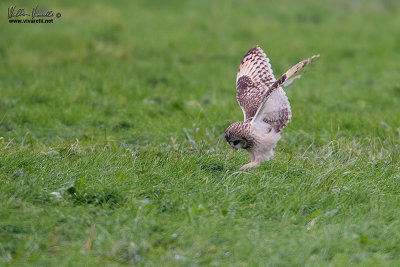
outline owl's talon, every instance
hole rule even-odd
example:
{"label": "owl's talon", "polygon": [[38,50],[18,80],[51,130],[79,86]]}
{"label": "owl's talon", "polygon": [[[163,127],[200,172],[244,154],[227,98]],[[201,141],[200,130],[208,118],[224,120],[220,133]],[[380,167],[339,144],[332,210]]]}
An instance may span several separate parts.
{"label": "owl's talon", "polygon": [[260,162],[256,162],[258,161],[255,162],[251,162],[243,166],[238,170],[243,171],[258,167],[259,165],[260,167]]}

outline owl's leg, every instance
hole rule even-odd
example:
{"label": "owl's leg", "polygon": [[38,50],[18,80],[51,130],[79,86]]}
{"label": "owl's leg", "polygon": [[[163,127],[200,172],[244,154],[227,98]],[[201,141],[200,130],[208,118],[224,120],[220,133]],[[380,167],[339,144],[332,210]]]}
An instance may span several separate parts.
{"label": "owl's leg", "polygon": [[241,171],[250,169],[255,168],[259,166],[260,166],[260,162],[258,161],[253,161],[243,166],[239,169]]}
{"label": "owl's leg", "polygon": [[254,153],[255,152],[249,151],[248,152],[251,159],[251,162],[241,167],[239,170],[245,170],[258,167],[260,165],[260,161],[255,159],[257,158],[256,157]]}
{"label": "owl's leg", "polygon": [[255,156],[254,152],[248,151],[249,155],[251,159],[251,162],[254,162],[255,160]]}

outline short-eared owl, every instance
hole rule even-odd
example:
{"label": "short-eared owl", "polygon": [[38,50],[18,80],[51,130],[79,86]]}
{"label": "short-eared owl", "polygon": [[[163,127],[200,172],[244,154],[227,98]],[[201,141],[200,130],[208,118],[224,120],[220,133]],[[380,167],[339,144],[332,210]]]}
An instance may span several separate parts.
{"label": "short-eared owl", "polygon": [[237,100],[244,114],[244,121],[234,123],[227,128],[225,132],[225,138],[231,147],[235,149],[243,148],[249,152],[251,162],[241,167],[240,170],[243,170],[258,167],[262,161],[268,161],[273,155],[273,150],[280,138],[280,131],[291,121],[291,111],[289,102],[285,93],[282,88],[290,84],[294,79],[298,78],[302,75],[292,76],[320,55],[316,55],[300,62],[291,68],[276,81],[268,59],[263,51],[260,47],[256,46],[248,51],[241,61],[237,75],[236,85],[237,87]]}

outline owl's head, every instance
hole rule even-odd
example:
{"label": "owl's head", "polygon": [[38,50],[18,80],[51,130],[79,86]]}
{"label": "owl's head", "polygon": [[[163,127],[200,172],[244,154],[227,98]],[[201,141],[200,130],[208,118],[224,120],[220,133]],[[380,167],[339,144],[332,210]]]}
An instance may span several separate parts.
{"label": "owl's head", "polygon": [[238,148],[249,149],[252,145],[252,144],[250,136],[249,127],[248,123],[244,122],[235,122],[226,129],[225,134],[225,138],[229,145],[234,149],[240,149]]}

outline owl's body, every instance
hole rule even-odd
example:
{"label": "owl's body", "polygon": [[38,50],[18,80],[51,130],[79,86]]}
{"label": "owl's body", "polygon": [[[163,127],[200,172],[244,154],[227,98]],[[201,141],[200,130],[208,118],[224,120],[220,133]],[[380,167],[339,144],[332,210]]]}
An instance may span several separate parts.
{"label": "owl's body", "polygon": [[251,159],[250,163],[243,166],[240,170],[252,168],[259,166],[261,162],[269,160],[273,155],[273,150],[280,138],[280,131],[291,121],[291,115],[290,104],[285,93],[282,88],[301,76],[292,76],[318,56],[314,56],[297,64],[289,70],[276,81],[268,59],[263,51],[257,46],[248,51],[242,60],[237,75],[237,100],[244,114],[244,122],[236,122],[227,128],[225,132],[225,137],[230,146],[235,149],[242,148],[248,151]]}

